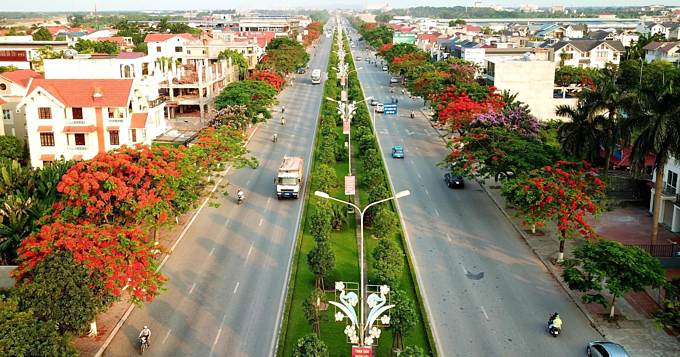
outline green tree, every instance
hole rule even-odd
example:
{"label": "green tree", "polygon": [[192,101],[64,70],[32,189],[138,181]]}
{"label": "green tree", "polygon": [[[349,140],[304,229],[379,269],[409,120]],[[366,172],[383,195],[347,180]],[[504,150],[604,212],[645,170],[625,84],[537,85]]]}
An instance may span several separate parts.
{"label": "green tree", "polygon": [[674,276],[666,289],[672,297],[663,301],[663,308],[651,314],[657,328],[667,329],[671,331],[676,331],[680,330],[680,276]]}
{"label": "green tree", "polygon": [[[324,304],[327,302],[326,295],[321,289],[313,289],[309,297],[303,301],[303,313],[307,321],[310,325],[313,324],[316,318],[317,306],[317,300],[320,304]],[[327,316],[324,311],[319,311],[319,320],[324,321]]]}
{"label": "green tree", "polygon": [[372,255],[376,261],[373,266],[376,277],[381,284],[385,284],[395,288],[399,285],[399,280],[402,274],[404,263],[404,254],[393,239],[382,239],[374,250]]}
{"label": "green tree", "polygon": [[322,164],[317,167],[316,173],[316,182],[318,186],[318,190],[325,192],[329,192],[336,184],[338,179],[335,170],[327,164]]}
{"label": "green tree", "polygon": [[58,335],[57,328],[53,322],[49,321],[46,322],[36,319],[31,311],[20,311],[16,300],[5,300],[4,296],[0,295],[0,355],[5,356],[17,356],[34,357],[49,356],[74,357],[79,355],[70,337]]}
{"label": "green tree", "polygon": [[417,346],[407,346],[402,352],[399,356],[402,357],[427,357],[423,349]]}
{"label": "green tree", "polygon": [[41,27],[36,31],[32,32],[32,37],[34,41],[52,41],[53,37],[49,30],[48,31],[45,27]]}
{"label": "green tree", "polygon": [[13,65],[10,65],[6,66],[0,66],[0,74],[8,72],[10,72],[18,70],[19,68]]}
{"label": "green tree", "polygon": [[[625,246],[620,243],[599,238],[596,243],[586,242],[583,247],[577,247],[573,249],[574,259],[565,259],[562,264],[565,268],[562,275],[570,289],[585,293],[582,298],[584,303],[598,303],[605,307],[611,306],[610,317],[614,317],[616,300],[630,291],[641,292],[647,287],[657,287],[666,286],[665,275],[665,270],[659,261],[637,246]],[[610,304],[601,293],[604,286],[613,297]]]}
{"label": "green tree", "polygon": [[310,232],[316,242],[326,241],[330,239],[332,227],[331,225],[332,221],[332,214],[327,202],[325,201],[320,201],[315,204],[315,211],[310,217]]}
{"label": "green tree", "polygon": [[314,248],[311,249],[307,257],[308,265],[310,269],[316,276],[315,289],[320,287],[323,291],[323,276],[333,271],[335,267],[335,255],[329,243],[324,241],[321,241],[316,244]]}
{"label": "green tree", "polygon": [[228,106],[247,106],[246,114],[250,117],[252,122],[255,123],[259,121],[260,116],[266,119],[271,119],[272,115],[268,108],[277,103],[276,99],[277,91],[275,87],[265,82],[247,79],[247,80],[230,83],[218,96],[215,101],[215,106],[218,110]]}
{"label": "green tree", "polygon": [[570,155],[580,163],[585,159],[592,162],[594,158],[599,157],[599,153],[600,149],[599,144],[604,141],[605,134],[603,124],[606,119],[603,115],[593,115],[590,107],[584,106],[584,102],[579,102],[576,107],[565,105],[559,105],[556,109],[556,115],[569,119],[560,123],[557,133],[561,146],[561,153],[564,155]]}
{"label": "green tree", "polygon": [[136,44],[133,51],[136,52],[142,52],[146,54],[148,54],[148,46],[146,42],[141,42],[138,44]]}
{"label": "green tree", "polygon": [[19,160],[23,159],[25,152],[23,143],[21,139],[15,136],[11,135],[0,136],[0,158],[6,158],[14,160]]}
{"label": "green tree", "polygon": [[36,50],[36,54],[31,61],[36,71],[44,75],[43,67],[44,59],[50,59],[61,58],[63,55],[63,51],[54,50],[53,46],[49,45],[40,48]]}
{"label": "green tree", "polygon": [[248,69],[248,64],[244,56],[240,52],[233,50],[227,49],[221,52],[220,52],[218,56],[218,61],[223,59],[227,60],[231,59],[232,64],[238,68],[239,78],[245,79]]}
{"label": "green tree", "polygon": [[393,238],[398,230],[398,220],[394,212],[390,210],[385,208],[381,208],[376,214],[373,220],[372,229],[373,235],[377,238]]}
{"label": "green tree", "polygon": [[332,217],[332,228],[340,230],[342,226],[348,224],[347,209],[347,205],[337,204],[330,204],[330,206]]}
{"label": "green tree", "polygon": [[663,179],[665,175],[665,167],[671,157],[680,158],[680,104],[680,89],[671,87],[672,83],[659,93],[653,89],[647,88],[640,92],[636,100],[635,105],[631,107],[629,115],[621,120],[622,132],[629,136],[637,134],[631,153],[631,171],[638,174],[646,173],[646,157],[650,154],[654,155],[654,168],[656,176],[653,204],[653,226],[650,240],[652,245],[657,244],[658,229]]}
{"label": "green tree", "polygon": [[408,337],[418,322],[418,314],[414,303],[403,290],[394,289],[390,294],[390,302],[395,305],[390,311],[390,326],[387,328],[392,331],[394,337],[393,339],[392,350],[404,350],[403,339],[404,336]]}
{"label": "green tree", "polygon": [[319,339],[317,337],[313,332],[303,337],[298,340],[296,345],[293,350],[292,357],[329,357],[328,349],[325,343]]}
{"label": "green tree", "polygon": [[15,294],[19,299],[22,311],[32,310],[36,318],[45,321],[53,321],[61,334],[71,333],[77,336],[81,335],[87,331],[91,322],[95,320],[98,314],[104,312],[113,300],[113,296],[105,293],[104,281],[97,277],[102,272],[91,272],[83,266],[73,261],[73,253],[68,251],[59,251],[51,254],[41,261],[32,272],[32,279],[26,279],[18,286]]}

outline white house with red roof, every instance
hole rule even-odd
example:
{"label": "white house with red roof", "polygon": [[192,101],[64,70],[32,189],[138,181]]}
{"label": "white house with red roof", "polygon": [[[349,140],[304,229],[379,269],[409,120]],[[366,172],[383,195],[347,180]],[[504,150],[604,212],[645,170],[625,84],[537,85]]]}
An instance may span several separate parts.
{"label": "white house with red roof", "polygon": [[132,145],[137,143],[150,144],[160,125],[164,125],[163,119],[149,114],[149,104],[133,79],[31,79],[25,96],[18,106],[25,108],[31,165],[35,167],[40,167],[62,156],[66,159],[85,160],[93,158],[97,153],[112,150],[124,145]]}
{"label": "white house with red roof", "polygon": [[187,63],[185,45],[190,42],[197,40],[188,33],[183,33],[181,34],[148,34],[145,39],[148,49],[148,55],[152,57],[165,57],[174,58],[185,64]]}
{"label": "white house with red roof", "polygon": [[24,96],[29,83],[32,78],[41,79],[45,77],[38,73],[28,69],[24,69],[0,74],[0,95],[6,102],[3,106],[1,112],[3,120],[2,127],[6,135],[14,135],[26,141],[26,118],[25,113],[18,105]]}

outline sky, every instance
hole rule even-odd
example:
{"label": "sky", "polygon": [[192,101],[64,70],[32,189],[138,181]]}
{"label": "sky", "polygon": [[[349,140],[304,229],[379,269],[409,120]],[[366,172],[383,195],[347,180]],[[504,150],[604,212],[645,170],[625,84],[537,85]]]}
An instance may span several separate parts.
{"label": "sky", "polygon": [[[243,6],[251,6],[256,2],[258,7],[281,7],[284,2],[288,6],[310,6],[337,3],[333,0],[308,0],[292,1],[270,0],[246,1],[202,0],[198,1],[174,0],[68,0],[57,1],[49,0],[9,1],[3,1],[0,11],[55,11],[92,11],[96,2],[99,11],[144,10],[190,10],[236,8]],[[534,0],[499,0],[483,1],[484,5],[500,5],[506,7],[517,7],[521,4],[535,4],[546,7],[554,5],[577,6],[612,6],[615,2],[617,6],[641,6],[645,5],[663,3],[659,1],[621,0],[616,1],[610,0],[552,0],[548,1]],[[418,2],[418,6],[474,6],[474,0],[466,1],[437,0],[425,0]],[[413,7],[413,0],[395,0],[389,1],[390,7],[398,8]],[[366,3],[374,4],[388,2],[387,1],[343,0],[336,2],[343,4],[362,5]],[[200,3],[200,7],[194,6]]]}

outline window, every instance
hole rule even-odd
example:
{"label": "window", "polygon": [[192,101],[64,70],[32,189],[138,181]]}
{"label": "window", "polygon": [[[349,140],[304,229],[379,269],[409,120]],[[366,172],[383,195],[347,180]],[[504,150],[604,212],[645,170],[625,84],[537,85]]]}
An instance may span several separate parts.
{"label": "window", "polygon": [[191,50],[187,50],[187,54],[191,54]]}
{"label": "window", "polygon": [[0,83],[0,89],[1,91],[5,91],[7,88],[6,84],[4,83]]}
{"label": "window", "polygon": [[161,47],[162,46],[157,46],[156,49],[157,52],[162,52]]}
{"label": "window", "polygon": [[85,134],[81,133],[77,133],[79,134],[74,134],[75,144],[77,146],[84,146],[85,144]]}
{"label": "window", "polygon": [[42,119],[51,119],[51,108],[47,107],[49,108],[38,108],[39,112],[39,118]]}
{"label": "window", "polygon": [[142,75],[148,75],[149,73],[149,63],[142,63]]}
{"label": "window", "polygon": [[495,63],[491,62],[488,62],[487,65],[487,74],[492,77],[496,76],[495,75]]}
{"label": "window", "polygon": [[596,57],[599,58],[607,58],[608,56],[608,52],[604,51],[597,51],[596,53]]}
{"label": "window", "polygon": [[132,142],[136,142],[137,140],[136,129],[130,129],[130,134]]}
{"label": "window", "polygon": [[678,173],[676,173],[672,171],[669,170],[668,172],[667,179],[667,185],[670,189],[672,187],[674,192],[677,185],[678,177]]}
{"label": "window", "polygon": [[183,50],[181,46],[176,46],[175,48],[175,52],[183,52]]}
{"label": "window", "polygon": [[40,133],[41,146],[55,146],[54,135],[54,133]]}
{"label": "window", "polygon": [[72,113],[73,119],[83,119],[83,113],[82,108],[78,108],[74,107],[73,109],[72,107]]}
{"label": "window", "polygon": [[43,167],[48,166],[52,164],[52,161],[42,161],[43,165]]}
{"label": "window", "polygon": [[109,131],[110,140],[110,144],[113,145],[120,145],[119,135],[119,131],[117,130],[111,130],[113,131]]}
{"label": "window", "polygon": [[12,119],[11,114],[11,110],[2,109],[3,119],[6,120],[10,120]]}

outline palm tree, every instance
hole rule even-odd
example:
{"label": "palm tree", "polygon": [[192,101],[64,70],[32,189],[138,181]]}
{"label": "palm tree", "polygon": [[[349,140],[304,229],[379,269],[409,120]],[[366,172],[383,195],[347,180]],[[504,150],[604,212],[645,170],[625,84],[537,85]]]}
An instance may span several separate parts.
{"label": "palm tree", "polygon": [[635,107],[631,107],[631,116],[622,119],[621,128],[628,138],[634,133],[638,134],[633,144],[631,155],[631,170],[638,174],[644,173],[646,168],[645,159],[650,154],[654,154],[654,168],[656,177],[653,207],[653,224],[650,244],[655,245],[657,241],[659,216],[663,180],[665,167],[671,157],[680,157],[680,101],[680,91],[671,84],[666,89],[659,93],[649,91],[641,91],[637,98]]}
{"label": "palm tree", "polygon": [[595,115],[600,114],[604,115],[602,125],[605,134],[600,142],[604,149],[605,155],[605,160],[603,176],[604,182],[607,182],[611,155],[617,142],[621,136],[618,127],[623,111],[628,105],[629,96],[617,84],[619,74],[619,70],[609,67],[602,70],[603,75],[595,81],[595,89],[584,89],[579,99],[579,103],[582,103],[590,108],[591,115]]}
{"label": "palm tree", "polygon": [[600,151],[598,145],[602,140],[605,135],[602,124],[605,120],[603,115],[592,116],[590,108],[580,101],[576,107],[565,105],[561,105],[556,108],[556,115],[570,119],[570,121],[562,122],[558,128],[557,133],[561,146],[561,153],[565,155],[570,155],[576,158],[581,162],[586,158],[590,160]]}

